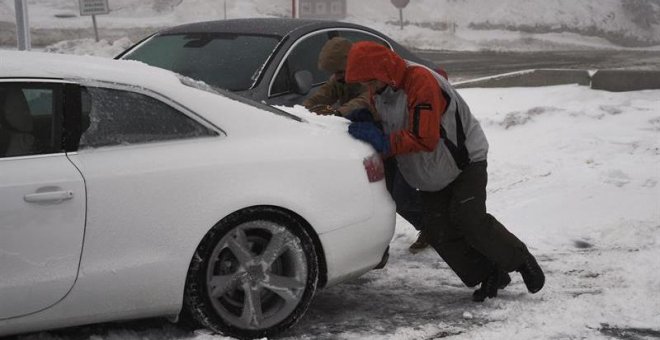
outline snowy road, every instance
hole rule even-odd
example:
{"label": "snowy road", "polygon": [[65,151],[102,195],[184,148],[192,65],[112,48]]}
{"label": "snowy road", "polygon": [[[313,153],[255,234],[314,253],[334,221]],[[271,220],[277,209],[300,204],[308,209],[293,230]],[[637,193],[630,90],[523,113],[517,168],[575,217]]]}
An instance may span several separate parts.
{"label": "snowy road", "polygon": [[546,68],[577,69],[593,70],[598,69],[627,69],[660,70],[660,51],[612,50],[587,50],[530,52],[484,51],[473,52],[467,51],[440,51],[423,50],[415,52],[424,58],[431,60],[445,68],[449,74],[452,81],[465,80],[528,69]]}
{"label": "snowy road", "polygon": [[[512,273],[513,281],[498,297],[480,304],[471,302],[471,294],[431,249],[412,256],[406,248],[415,238],[415,231],[404,221],[399,219],[392,245],[390,261],[385,269],[371,272],[356,280],[318,292],[306,316],[293,329],[282,335],[286,339],[660,339],[660,260],[660,91],[613,93],[592,90],[575,85],[542,88],[466,89],[460,91],[482,123],[491,143],[489,162],[489,210],[528,245],[546,272],[546,287],[536,295],[527,294],[519,274]],[[166,321],[154,319],[83,327],[21,336],[19,340],[48,339],[192,339],[224,339],[201,331],[193,333],[177,328]]]}

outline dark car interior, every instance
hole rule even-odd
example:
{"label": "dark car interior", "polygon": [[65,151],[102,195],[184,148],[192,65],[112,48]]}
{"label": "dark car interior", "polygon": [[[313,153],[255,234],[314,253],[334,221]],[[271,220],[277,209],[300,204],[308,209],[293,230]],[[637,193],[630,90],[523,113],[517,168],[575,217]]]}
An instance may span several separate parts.
{"label": "dark car interior", "polygon": [[[52,101],[52,90],[24,89],[14,86],[4,87],[0,88],[0,157],[16,156],[38,154],[48,150],[52,142]],[[30,102],[26,97],[26,92],[30,95]]]}

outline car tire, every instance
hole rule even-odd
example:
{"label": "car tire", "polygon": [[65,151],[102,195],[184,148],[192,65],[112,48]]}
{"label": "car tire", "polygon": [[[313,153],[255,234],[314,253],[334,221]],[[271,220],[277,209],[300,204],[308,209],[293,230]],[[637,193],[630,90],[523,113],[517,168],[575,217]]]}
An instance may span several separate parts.
{"label": "car tire", "polygon": [[312,239],[301,223],[287,212],[270,207],[248,208],[231,215],[219,222],[207,233],[195,252],[187,276],[184,298],[184,313],[200,325],[220,334],[241,338],[258,338],[271,336],[294,325],[306,311],[316,290],[319,274],[318,258]]}

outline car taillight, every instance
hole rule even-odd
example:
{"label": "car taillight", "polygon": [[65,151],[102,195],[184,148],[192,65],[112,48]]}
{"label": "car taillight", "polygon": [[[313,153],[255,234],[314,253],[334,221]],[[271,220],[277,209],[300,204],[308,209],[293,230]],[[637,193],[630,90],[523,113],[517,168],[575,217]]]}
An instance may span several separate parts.
{"label": "car taillight", "polygon": [[364,159],[363,164],[369,180],[369,182],[376,182],[384,179],[385,175],[385,171],[383,162],[379,154],[374,154]]}

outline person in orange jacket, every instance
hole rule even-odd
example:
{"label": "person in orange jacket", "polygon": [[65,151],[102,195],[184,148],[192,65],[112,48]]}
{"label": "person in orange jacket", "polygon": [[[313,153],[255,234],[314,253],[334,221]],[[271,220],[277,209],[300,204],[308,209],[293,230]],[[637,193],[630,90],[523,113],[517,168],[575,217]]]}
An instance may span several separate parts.
{"label": "person in orange jacket", "polygon": [[468,287],[481,286],[473,294],[473,300],[480,301],[497,296],[497,292],[510,282],[509,272],[519,271],[529,292],[536,293],[543,287],[545,280],[544,273],[524,243],[511,233],[486,210],[487,159],[488,143],[485,134],[466,103],[445,78],[424,66],[408,62],[388,48],[374,42],[358,42],[353,45],[348,56],[345,78],[347,82],[360,83],[369,88],[374,106],[381,118],[383,130],[368,121],[353,121],[349,126],[349,132],[353,137],[369,143],[385,157],[395,157],[401,173],[407,182],[421,191],[422,205],[422,228],[429,238],[430,244]]}
{"label": "person in orange jacket", "polygon": [[[344,79],[347,57],[352,45],[351,41],[342,37],[334,37],[326,42],[319,53],[318,62],[318,68],[330,74],[330,78],[316,92],[305,99],[302,106],[315,113],[321,115],[352,116],[361,115],[378,123],[380,119],[371,107],[368,89],[360,84],[347,84]],[[419,195],[415,188],[411,188],[398,172],[396,161],[392,160],[385,162],[387,187],[397,205],[397,212],[415,228],[419,231],[421,222],[421,210],[419,206]],[[408,248],[412,253],[416,253],[428,247],[425,234],[420,231],[417,240]]]}

